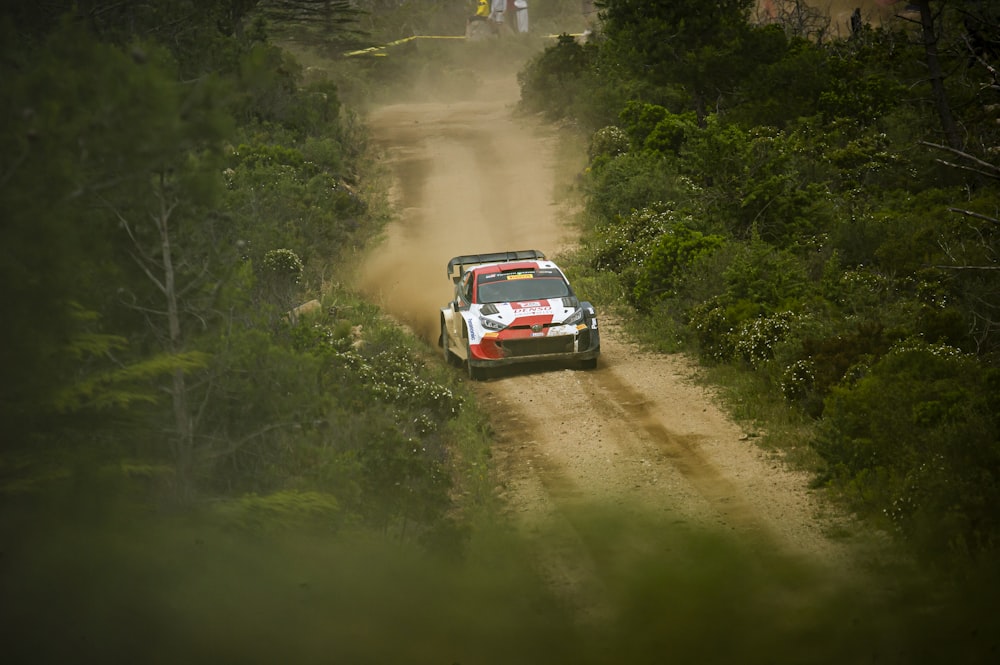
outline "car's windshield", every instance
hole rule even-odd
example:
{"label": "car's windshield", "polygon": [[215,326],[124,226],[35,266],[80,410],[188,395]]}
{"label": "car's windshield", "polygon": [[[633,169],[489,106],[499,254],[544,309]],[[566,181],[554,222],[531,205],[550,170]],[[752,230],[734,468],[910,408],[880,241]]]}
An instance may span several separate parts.
{"label": "car's windshield", "polygon": [[557,277],[536,277],[493,281],[479,284],[476,302],[484,304],[489,303],[520,301],[527,301],[565,297],[570,295],[569,285],[562,279]]}

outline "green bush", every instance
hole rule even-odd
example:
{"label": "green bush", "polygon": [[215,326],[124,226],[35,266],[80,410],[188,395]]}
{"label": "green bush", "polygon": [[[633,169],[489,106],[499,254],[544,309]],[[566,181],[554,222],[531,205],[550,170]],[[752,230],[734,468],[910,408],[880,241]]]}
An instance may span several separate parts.
{"label": "green bush", "polygon": [[619,116],[623,129],[628,136],[633,148],[647,150],[664,155],[678,155],[684,142],[697,131],[697,116],[692,112],[678,114],[672,113],[662,106],[635,101],[628,101]]}
{"label": "green bush", "polygon": [[823,411],[825,398],[832,388],[847,378],[852,370],[869,366],[879,360],[890,348],[896,337],[886,331],[880,322],[869,323],[858,321],[853,329],[844,329],[842,325],[803,335],[797,345],[796,359],[785,368],[781,380],[781,390],[786,399],[801,406],[806,413],[813,417],[819,417]]}
{"label": "green bush", "polygon": [[676,289],[694,263],[722,247],[725,241],[723,237],[718,235],[706,235],[687,226],[684,219],[677,220],[674,212],[666,230],[655,241],[647,259],[643,265],[633,292],[636,306],[640,309],[647,309],[654,301],[676,295]]}
{"label": "green bush", "polygon": [[732,338],[734,355],[752,367],[758,367],[762,364],[774,358],[775,347],[791,335],[800,317],[791,311],[785,311],[767,316],[743,321],[734,332]]}
{"label": "green bush", "polygon": [[1000,498],[1000,375],[951,347],[914,341],[898,344],[853,382],[832,390],[815,446],[828,465],[827,478],[854,499],[857,508],[880,517],[929,555],[947,553],[968,554],[993,549],[1000,545],[1000,517],[995,508]]}
{"label": "green bush", "polygon": [[732,337],[734,332],[735,326],[727,314],[726,308],[721,297],[716,297],[693,306],[688,314],[687,323],[697,343],[700,357],[704,360],[716,363],[726,362],[733,358],[734,352]]}
{"label": "green bush", "polygon": [[773,312],[779,309],[794,309],[793,305],[802,301],[811,287],[807,272],[801,260],[792,253],[759,240],[753,240],[741,246],[724,272],[727,299],[733,303],[741,303],[755,311],[754,316]]}
{"label": "green bush", "polygon": [[695,195],[690,180],[680,176],[668,161],[652,152],[638,153],[629,152],[610,159],[598,159],[598,163],[592,167],[586,186],[588,191],[587,210],[592,218],[605,221],[665,202],[676,202],[675,207],[681,207]]}
{"label": "green bush", "polygon": [[656,240],[667,231],[673,214],[672,210],[663,206],[655,206],[633,211],[625,216],[615,216],[611,222],[597,228],[591,239],[590,265],[598,271],[620,272],[628,268],[640,265],[649,254]]}
{"label": "green bush", "polygon": [[303,266],[300,258],[291,250],[285,248],[270,250],[264,254],[262,265],[262,272],[279,280],[287,280],[297,284],[300,278]]}
{"label": "green bush", "polygon": [[612,125],[600,129],[592,135],[588,151],[588,156],[592,163],[599,157],[612,158],[625,153],[629,151],[629,138],[621,128]]}
{"label": "green bush", "polygon": [[646,103],[636,100],[631,100],[625,104],[619,115],[620,122],[633,147],[640,150],[645,146],[647,138],[658,124],[670,116],[670,112],[664,107],[659,105]]}
{"label": "green bush", "polygon": [[576,105],[587,98],[588,90],[585,84],[588,79],[587,74],[597,54],[596,46],[588,44],[580,44],[571,35],[563,34],[558,37],[557,42],[530,61],[517,75],[521,93],[521,104],[526,110],[543,113],[552,120],[571,116],[571,112]]}

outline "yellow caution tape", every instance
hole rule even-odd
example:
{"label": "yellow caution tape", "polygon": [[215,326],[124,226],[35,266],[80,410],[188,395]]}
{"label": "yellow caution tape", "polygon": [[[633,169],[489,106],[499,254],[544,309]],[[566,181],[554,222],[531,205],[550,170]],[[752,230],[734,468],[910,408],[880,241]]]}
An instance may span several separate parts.
{"label": "yellow caution tape", "polygon": [[[467,36],[461,35],[448,35],[444,36],[422,35],[416,35],[390,42],[386,44],[348,52],[342,54],[347,57],[351,57],[361,55],[370,55],[383,57],[387,54],[379,52],[389,47],[399,45],[417,39],[446,39],[465,40]],[[583,33],[573,33],[568,36],[577,37],[583,36]],[[549,38],[557,38],[561,36],[557,34],[545,35]]]}
{"label": "yellow caution tape", "polygon": [[378,52],[392,46],[396,46],[417,39],[467,39],[464,35],[459,36],[453,35],[443,36],[421,35],[417,35],[401,39],[382,45],[369,47],[364,49],[347,52],[343,54],[348,57],[360,55],[379,55],[383,56],[386,54]]}

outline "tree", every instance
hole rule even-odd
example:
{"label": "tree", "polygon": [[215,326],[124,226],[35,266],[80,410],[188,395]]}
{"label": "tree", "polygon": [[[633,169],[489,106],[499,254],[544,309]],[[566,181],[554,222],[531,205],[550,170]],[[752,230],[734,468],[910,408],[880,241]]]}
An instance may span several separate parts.
{"label": "tree", "polygon": [[336,56],[362,44],[365,33],[357,27],[358,20],[366,13],[349,0],[264,0],[259,4],[258,11],[278,30],[291,33],[298,39],[310,45],[320,47],[330,56]]}
{"label": "tree", "polygon": [[643,0],[602,0],[597,3],[606,40],[603,48],[608,57],[626,72],[663,88],[683,86],[690,98],[691,107],[701,119],[706,116],[715,98],[732,87],[741,75],[739,60],[731,57],[740,50],[742,37],[748,28],[747,20],[753,0],[682,0],[674,2],[651,3]]}
{"label": "tree", "polygon": [[921,41],[924,49],[933,102],[939,118],[943,135],[948,145],[955,149],[961,149],[962,141],[958,126],[952,112],[945,86],[945,74],[939,55],[939,47],[940,35],[938,27],[940,13],[932,10],[930,0],[919,0],[914,3],[918,8],[920,17]]}
{"label": "tree", "polygon": [[165,377],[174,412],[172,451],[183,495],[191,486],[192,419],[186,399],[186,374],[204,362],[191,341],[193,331],[209,328],[214,315],[214,300],[237,255],[212,209],[221,187],[221,139],[232,131],[219,86],[211,76],[191,83],[178,82],[172,58],[151,44],[137,44],[130,52],[99,42],[77,24],[65,23],[50,37],[44,50],[9,70],[2,111],[10,122],[2,135],[4,151],[0,194],[5,220],[0,272],[11,290],[3,301],[5,367],[7,374],[3,404],[17,437],[33,438],[51,413],[130,404],[157,398],[155,387]]}

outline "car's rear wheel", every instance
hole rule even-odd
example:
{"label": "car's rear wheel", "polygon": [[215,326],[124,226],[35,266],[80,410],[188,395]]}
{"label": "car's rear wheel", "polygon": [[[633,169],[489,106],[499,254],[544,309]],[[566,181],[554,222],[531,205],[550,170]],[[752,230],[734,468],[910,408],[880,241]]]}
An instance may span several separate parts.
{"label": "car's rear wheel", "polygon": [[580,369],[585,370],[591,370],[596,368],[598,363],[598,358],[591,358],[579,361],[579,365]]}

